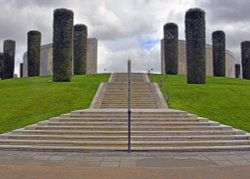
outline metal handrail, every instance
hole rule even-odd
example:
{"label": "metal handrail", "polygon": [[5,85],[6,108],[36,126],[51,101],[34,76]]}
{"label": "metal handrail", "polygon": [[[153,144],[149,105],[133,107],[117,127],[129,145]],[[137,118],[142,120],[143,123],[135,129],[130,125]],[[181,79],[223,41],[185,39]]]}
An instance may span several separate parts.
{"label": "metal handrail", "polygon": [[132,152],[131,151],[131,61],[129,58],[128,63],[128,153]]}

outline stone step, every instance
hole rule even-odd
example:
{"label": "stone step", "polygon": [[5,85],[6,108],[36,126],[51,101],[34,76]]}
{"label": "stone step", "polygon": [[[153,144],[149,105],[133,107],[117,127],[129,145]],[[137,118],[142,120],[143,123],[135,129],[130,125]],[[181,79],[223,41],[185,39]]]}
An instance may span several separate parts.
{"label": "stone step", "polygon": [[[138,97],[143,98],[149,99],[154,98],[153,94],[151,93],[132,93],[131,96],[131,98],[137,98],[135,97],[140,98]],[[119,93],[121,94],[115,93],[117,94],[111,93],[105,93],[104,99],[106,97],[111,97],[115,98],[116,97],[120,97],[127,98],[128,95],[124,93]]]}
{"label": "stone step", "polygon": [[[123,101],[112,101],[112,104],[109,103],[111,102],[107,101],[103,101],[102,104],[103,105],[121,105],[128,106],[128,102],[127,101],[121,102]],[[139,101],[135,102],[131,102],[130,104],[133,105],[145,105],[147,106],[154,105],[157,103],[154,101],[149,101],[145,103],[144,101]]]}
{"label": "stone step", "polygon": [[[87,140],[96,141],[103,141],[101,140],[107,141],[112,140],[117,141],[126,140],[128,136],[114,135],[104,135],[106,136],[91,134],[93,135],[27,135],[19,134],[21,135],[15,134],[7,134],[9,135],[0,136],[0,139],[19,139],[24,140],[22,139],[29,140],[27,139],[40,140],[79,140],[83,141]],[[144,136],[146,135],[140,136],[136,136],[132,135],[131,138],[134,141],[191,141],[218,140],[249,140],[250,136],[246,135],[208,135],[200,136],[202,135],[196,136],[152,136]]]}
{"label": "stone step", "polygon": [[[108,102],[109,104],[120,103],[124,103],[128,105],[128,99],[126,98],[103,98],[102,104],[103,103]],[[143,99],[136,98],[138,99],[134,99],[134,100],[130,102],[132,103],[136,103],[145,104],[153,103],[157,102],[153,99],[150,99],[146,100],[142,98]]]}
{"label": "stone step", "polygon": [[[167,115],[159,114],[152,114],[144,115],[136,114],[132,112],[131,115],[135,118],[166,118],[164,119],[169,118],[193,118],[198,116],[192,115],[177,115],[171,114]],[[63,116],[80,117],[94,117],[98,118],[103,117],[107,118],[108,117],[117,117],[115,118],[123,117],[127,117],[128,114],[127,113],[119,114],[120,113],[114,114],[116,113],[110,114],[101,114],[95,113],[89,114],[85,113],[81,114],[75,113],[71,113],[66,115],[60,115]]]}
{"label": "stone step", "polygon": [[[120,104],[128,106],[128,102],[126,101],[121,101],[123,100],[119,101],[115,101],[103,100],[102,104],[112,105],[116,104],[114,105],[118,104],[118,105]],[[157,103],[158,102],[152,101],[146,101],[148,102],[142,101],[135,101],[137,102],[132,102],[129,104],[138,105],[156,105]],[[109,103],[113,102],[112,103],[112,104]]]}
{"label": "stone step", "polygon": [[[196,116],[198,115],[191,114],[184,111],[168,110],[162,110],[156,109],[158,110],[142,110],[132,111],[133,115],[138,116],[157,116],[161,115],[168,116],[174,116],[172,115],[179,116],[184,116],[182,115],[189,116]],[[111,110],[91,109],[93,110],[81,110],[73,111],[69,114],[78,114],[95,115],[114,115],[118,116],[127,115],[127,111],[125,110],[119,111],[115,111],[111,109]]]}
{"label": "stone step", "polygon": [[[117,121],[105,122],[101,121],[95,122],[73,122],[69,121],[67,122],[41,122],[37,124],[39,125],[43,125],[48,126],[46,125],[53,126],[92,126],[110,126],[114,125],[119,126],[127,126],[128,124],[128,122],[115,122]],[[132,122],[131,126],[153,126],[151,125],[158,126],[218,126],[219,124],[215,122]]]}
{"label": "stone step", "polygon": [[[149,110],[149,112],[136,112],[132,111],[132,114],[135,116],[196,116],[198,115],[191,114],[184,112],[173,111],[171,112],[152,112],[155,110]],[[69,114],[86,115],[93,115],[91,116],[99,115],[97,116],[105,115],[122,116],[128,115],[126,110],[122,110],[123,112],[116,111],[112,112],[109,111],[111,110],[107,110],[107,112],[100,112],[102,111],[106,111],[104,110],[99,109],[95,112],[94,113],[92,109],[92,112],[84,111],[78,110],[80,111],[74,111]],[[143,111],[145,111],[144,109]],[[157,109],[156,111],[158,111]]]}
{"label": "stone step", "polygon": [[[106,131],[96,130],[98,131],[92,130],[78,130],[80,131],[73,130],[75,131],[69,130],[37,130],[39,129],[33,130],[22,129],[18,130],[12,131],[13,134],[31,134],[50,135],[93,135],[91,134],[100,135],[126,135],[127,137],[127,131],[123,130],[124,131],[118,130],[120,131],[111,131],[113,130]],[[188,130],[182,131],[161,131],[157,130],[159,131],[132,131],[131,134],[136,136],[138,135],[142,135],[149,136],[147,135],[161,136],[163,135],[168,136],[172,136],[195,135],[243,135],[246,133],[245,132],[238,130],[218,130],[212,131],[214,130],[200,131],[186,131]]]}
{"label": "stone step", "polygon": [[[198,120],[202,121],[207,120],[209,119],[203,118],[202,118],[194,116],[135,116],[132,112],[131,116],[133,120],[168,120]],[[69,114],[67,115],[62,115],[58,117],[62,118],[66,118],[87,119],[118,119],[116,120],[122,119],[126,119],[128,118],[128,114],[121,116],[110,115],[103,116],[105,115],[95,115],[97,116],[85,115]],[[127,110],[126,108],[125,110]]]}
{"label": "stone step", "polygon": [[[107,90],[105,93],[105,95],[127,95],[128,93],[128,91],[118,89],[116,90]],[[131,90],[131,95],[138,94],[136,95],[141,95],[141,96],[149,94],[147,95],[153,95],[152,90],[142,90],[144,91],[136,90]]]}
{"label": "stone step", "polygon": [[[109,85],[106,89],[105,93],[113,93],[111,92],[118,93],[126,93],[127,95],[128,91],[128,87],[127,86],[121,87],[109,87]],[[144,93],[149,93],[153,94],[151,87],[144,87],[146,88],[140,87],[141,88],[137,87],[139,88],[132,87],[130,90],[132,91],[130,92],[141,93],[139,92]]]}
{"label": "stone step", "polygon": [[[128,142],[127,140],[121,141],[110,141],[112,140],[106,141],[76,141],[54,140],[24,140],[4,139],[0,139],[0,145],[36,145],[61,146],[114,146],[127,146]],[[238,145],[236,146],[243,145],[250,145],[250,140],[223,140],[219,141],[131,141],[131,145],[134,147],[174,147],[181,146],[185,147],[190,146],[231,146]]]}
{"label": "stone step", "polygon": [[[211,130],[230,130],[233,128],[226,126],[158,126],[146,125],[144,126],[131,126],[131,129],[135,131],[145,131],[154,130],[173,131],[180,131],[185,130],[189,131]],[[33,126],[28,126],[24,128],[29,130],[29,129],[48,130],[96,130],[123,130],[127,131],[127,126],[119,126],[115,125],[111,126],[94,126],[96,125],[90,126],[45,126],[31,125]]]}
{"label": "stone step", "polygon": [[[1,150],[5,150],[10,151],[10,150],[21,151],[41,151],[62,152],[101,152],[120,151],[126,151],[128,150],[127,146],[121,147],[112,147],[92,146],[41,146],[21,145],[1,145],[0,148]],[[234,146],[194,146],[182,147],[184,146],[176,147],[131,147],[132,152],[133,151],[155,151],[174,152],[208,152],[229,151],[249,151],[250,149],[250,145],[242,145],[238,146],[232,145]]]}
{"label": "stone step", "polygon": [[[102,100],[102,102],[104,101],[108,101],[112,102],[121,101],[128,102],[128,98],[126,97],[117,96],[116,98],[115,96],[109,97],[105,96]],[[145,101],[143,102],[147,103],[145,102],[155,101],[155,99],[153,98],[149,98],[139,97],[141,98],[137,97],[132,97],[131,100],[131,102]]]}
{"label": "stone step", "polygon": [[[140,105],[138,104],[131,104],[131,108],[142,109],[145,107],[145,108],[150,109],[152,106],[152,109],[156,109],[159,107],[155,104],[146,105],[142,104]],[[128,109],[128,104],[119,104],[121,105],[117,104],[108,104],[110,105],[104,104],[99,105],[102,106],[106,106],[109,110],[110,108],[114,109],[119,108],[124,109]]]}
{"label": "stone step", "polygon": [[[128,118],[127,117],[115,118],[109,117],[111,118],[82,118],[64,117],[59,117],[57,118],[51,119],[51,121],[72,122],[127,122],[128,120]],[[132,117],[131,121],[134,122],[142,122],[140,123],[148,122],[175,122],[173,121],[180,122],[208,122],[208,119],[206,119],[200,118],[202,119],[196,118],[166,118],[168,119],[160,118],[156,119],[152,118],[140,118],[142,119],[134,118]]]}
{"label": "stone step", "polygon": [[[120,96],[115,96],[109,97],[105,96],[103,99],[104,102],[104,100],[108,101],[107,100],[111,102],[120,101],[126,101],[127,103],[128,99],[129,98]],[[130,99],[134,102],[142,101],[147,102],[151,102],[156,100],[152,97],[153,98],[146,98],[138,96],[134,97],[133,97]]]}
{"label": "stone step", "polygon": [[[127,107],[125,106],[119,106],[115,105],[111,106],[107,106],[103,105],[105,106],[100,105],[100,108],[103,109],[111,109],[109,108],[117,109],[127,109]],[[158,106],[131,106],[131,109],[158,109]]]}

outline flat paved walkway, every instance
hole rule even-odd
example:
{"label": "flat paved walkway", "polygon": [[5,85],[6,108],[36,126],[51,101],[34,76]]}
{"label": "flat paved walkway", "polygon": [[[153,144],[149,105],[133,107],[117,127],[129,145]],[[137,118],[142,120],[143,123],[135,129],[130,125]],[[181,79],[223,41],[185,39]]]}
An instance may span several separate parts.
{"label": "flat paved walkway", "polygon": [[73,153],[51,152],[34,152],[12,151],[0,151],[0,179],[13,178],[96,178],[193,178],[239,178],[250,178],[250,152],[225,152],[193,153],[146,153],[140,152],[130,153],[130,154],[121,152],[103,153]]}
{"label": "flat paved walkway", "polygon": [[216,167],[182,168],[100,168],[74,167],[59,167],[37,166],[0,166],[0,178],[7,179],[11,178],[16,179],[16,178],[21,179],[58,179],[56,178],[65,179],[104,179],[169,179],[232,179],[249,179],[250,170],[250,166],[223,167]]}

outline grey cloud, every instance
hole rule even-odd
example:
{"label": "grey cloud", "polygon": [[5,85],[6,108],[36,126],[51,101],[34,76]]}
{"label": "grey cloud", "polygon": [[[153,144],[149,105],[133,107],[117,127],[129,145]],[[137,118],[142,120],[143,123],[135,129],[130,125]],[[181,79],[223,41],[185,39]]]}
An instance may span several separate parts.
{"label": "grey cloud", "polygon": [[233,23],[239,21],[249,21],[250,17],[249,9],[250,5],[250,1],[248,0],[237,0],[233,1],[225,0],[215,0],[217,1],[211,0],[198,0],[198,4],[202,7],[206,9],[207,13],[211,19],[214,23],[223,22],[231,22]]}
{"label": "grey cloud", "polygon": [[[68,1],[66,0],[3,0],[6,2],[4,3],[10,4],[14,7],[20,8],[24,8],[28,6],[39,6],[48,7],[55,6],[59,4],[64,4]],[[75,0],[71,0],[73,1]]]}

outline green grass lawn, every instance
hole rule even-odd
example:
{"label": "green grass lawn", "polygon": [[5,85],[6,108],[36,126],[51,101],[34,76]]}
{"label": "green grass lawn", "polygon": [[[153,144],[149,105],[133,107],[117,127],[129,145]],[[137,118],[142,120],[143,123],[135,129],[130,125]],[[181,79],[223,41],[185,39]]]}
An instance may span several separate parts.
{"label": "green grass lawn", "polygon": [[217,77],[207,77],[207,84],[204,85],[186,84],[186,77],[177,75],[151,75],[151,77],[154,82],[158,82],[163,81],[162,91],[166,99],[167,97],[167,92],[169,92],[171,97],[169,103],[169,107],[175,109],[179,109],[187,111],[212,120],[216,121],[250,132],[250,80],[236,79],[225,78]]}
{"label": "green grass lawn", "polygon": [[104,82],[108,80],[110,74],[101,74],[99,75],[85,75],[73,76],[72,82],[64,82],[56,83],[51,81],[52,77],[37,77],[17,79],[1,80],[0,81],[0,133],[6,132],[31,124],[57,116],[64,113],[67,113],[73,110],[88,108],[96,91],[98,87],[100,82]]}

